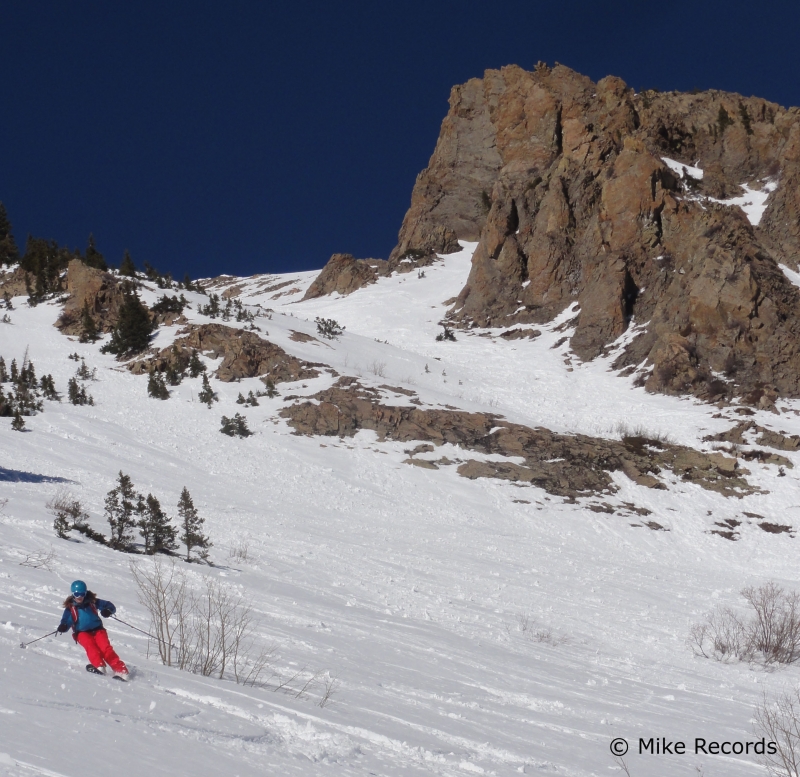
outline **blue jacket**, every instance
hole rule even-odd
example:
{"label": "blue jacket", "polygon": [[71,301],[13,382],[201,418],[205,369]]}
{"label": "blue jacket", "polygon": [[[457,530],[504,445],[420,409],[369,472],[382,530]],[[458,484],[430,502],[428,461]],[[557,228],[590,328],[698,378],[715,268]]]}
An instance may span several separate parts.
{"label": "blue jacket", "polygon": [[[87,595],[86,599],[80,604],[75,603],[70,597],[65,604],[65,608],[60,624],[72,627],[76,633],[104,628],[103,622],[98,614],[101,610],[108,609],[113,614],[116,610],[115,606],[109,601],[103,600]],[[77,623],[73,616],[73,607],[78,616]]]}

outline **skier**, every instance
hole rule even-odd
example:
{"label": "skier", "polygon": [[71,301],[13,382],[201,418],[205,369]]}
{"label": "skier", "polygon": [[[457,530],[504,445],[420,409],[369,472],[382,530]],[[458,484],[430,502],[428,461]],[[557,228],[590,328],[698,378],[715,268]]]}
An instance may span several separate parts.
{"label": "skier", "polygon": [[116,677],[127,679],[129,672],[125,664],[118,656],[111,645],[100,617],[109,618],[116,610],[114,604],[105,600],[98,599],[94,593],[88,590],[85,581],[77,580],[71,584],[71,594],[64,602],[64,613],[57,630],[59,634],[73,628],[73,637],[85,650],[90,662],[86,667],[87,671],[98,674],[105,674],[105,665],[108,664]]}

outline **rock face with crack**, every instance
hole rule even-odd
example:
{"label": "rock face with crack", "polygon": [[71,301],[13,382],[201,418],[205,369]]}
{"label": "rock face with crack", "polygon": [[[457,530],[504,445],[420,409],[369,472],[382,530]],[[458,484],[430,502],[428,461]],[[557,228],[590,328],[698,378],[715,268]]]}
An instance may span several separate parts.
{"label": "rock face with crack", "polygon": [[483,454],[495,454],[520,461],[489,461],[469,460],[460,464],[458,473],[467,478],[494,477],[538,486],[552,494],[569,498],[617,491],[610,473],[620,471],[640,485],[662,489],[666,487],[657,476],[664,468],[686,480],[728,496],[740,496],[753,492],[736,460],[719,453],[707,454],[684,447],[638,437],[629,437],[620,442],[581,435],[560,435],[543,428],[531,428],[507,422],[494,415],[453,410],[384,405],[377,390],[364,388],[353,378],[341,377],[332,388],[317,393],[309,401],[297,402],[279,412],[298,433],[350,437],[363,428],[376,432],[380,439],[427,442],[436,445],[448,443]]}
{"label": "rock face with crack", "polygon": [[128,367],[134,374],[141,374],[156,370],[164,370],[170,367],[184,370],[194,350],[215,359],[221,357],[222,361],[215,374],[220,381],[229,382],[243,378],[262,376],[268,377],[275,383],[312,379],[320,374],[314,365],[287,354],[283,349],[252,332],[219,324],[190,325],[181,331],[173,344],[157,353],[130,363]]}
{"label": "rock face with crack", "polygon": [[[499,327],[548,321],[575,302],[580,306],[570,347],[583,360],[597,357],[635,321],[644,326],[615,362],[617,369],[647,361],[646,387],[653,391],[694,394],[705,399],[729,396],[753,396],[764,407],[777,395],[800,396],[800,292],[783,274],[777,263],[795,266],[800,246],[800,113],[758,98],[714,91],[694,94],[635,92],[617,77],[607,77],[596,83],[565,67],[539,65],[533,73],[511,65],[452,89],[450,107],[428,167],[418,177],[392,259],[410,251],[450,251],[455,238],[479,241],[468,280],[450,316],[459,324]],[[738,208],[713,201],[743,194],[743,183],[769,197],[761,221]],[[680,167],[696,165],[706,172],[701,181]]]}

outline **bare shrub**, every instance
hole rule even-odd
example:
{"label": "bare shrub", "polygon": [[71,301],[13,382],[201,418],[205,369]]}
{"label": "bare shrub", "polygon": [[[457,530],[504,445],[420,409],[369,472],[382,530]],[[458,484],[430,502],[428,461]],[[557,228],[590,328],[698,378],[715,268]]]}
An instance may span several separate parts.
{"label": "bare shrub", "polygon": [[150,612],[151,630],[162,663],[205,676],[232,677],[238,684],[259,685],[262,677],[272,663],[276,648],[272,646],[257,647],[251,605],[229,586],[213,578],[206,578],[199,592],[189,586],[185,572],[177,568],[174,561],[166,562],[159,559],[151,565],[130,565],[138,589],[139,601]]}
{"label": "bare shrub", "polygon": [[540,626],[530,615],[524,614],[520,614],[517,618],[519,631],[530,641],[555,647],[568,643],[568,637],[554,633],[550,628]]}
{"label": "bare shrub", "polygon": [[[800,688],[782,693],[775,701],[769,701],[765,694],[762,702],[755,710],[755,729],[757,736],[762,737],[767,743],[774,744],[774,748],[765,747],[765,752],[757,755],[769,774],[775,777],[800,777]],[[773,749],[777,752],[768,752]]]}
{"label": "bare shrub", "polygon": [[386,363],[384,362],[380,362],[376,360],[372,362],[371,368],[370,368],[373,375],[383,378],[386,377],[386,371],[385,373]]}
{"label": "bare shrub", "polygon": [[20,565],[32,568],[41,569],[45,569],[51,572],[53,571],[53,565],[57,558],[57,556],[53,548],[46,550],[39,550],[26,554]]}
{"label": "bare shrub", "polygon": [[323,686],[321,696],[317,706],[324,708],[333,700],[333,696],[338,692],[338,680],[329,674],[321,681]]}
{"label": "bare shrub", "polygon": [[56,493],[46,504],[46,508],[54,517],[53,527],[57,535],[64,539],[68,538],[70,531],[85,524],[89,517],[80,500],[66,488],[62,487]]}
{"label": "bare shrub", "polygon": [[240,563],[246,563],[249,559],[249,546],[247,540],[243,539],[236,539],[229,549],[228,558],[232,561]]}
{"label": "bare shrub", "polygon": [[622,439],[629,438],[638,438],[665,444],[673,444],[673,438],[667,433],[651,430],[640,424],[632,426],[623,421],[619,421],[612,427],[611,432],[617,435]]}
{"label": "bare shrub", "polygon": [[750,616],[741,616],[729,608],[720,608],[709,614],[704,622],[696,624],[690,629],[689,643],[696,655],[723,661],[758,661],[766,665],[775,664],[792,664],[800,659],[800,594],[782,588],[772,581],[757,588],[747,587],[740,592],[752,610]]}

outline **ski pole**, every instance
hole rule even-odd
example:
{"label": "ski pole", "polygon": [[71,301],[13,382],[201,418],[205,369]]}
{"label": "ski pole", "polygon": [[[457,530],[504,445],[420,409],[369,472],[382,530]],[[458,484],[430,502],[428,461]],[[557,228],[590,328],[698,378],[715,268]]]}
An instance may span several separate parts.
{"label": "ski pole", "polygon": [[[115,615],[110,616],[115,620],[157,641],[158,642],[163,641],[155,636],[126,622]],[[175,646],[170,643],[166,643],[172,648],[178,650]]]}
{"label": "ski pole", "polygon": [[24,649],[29,645],[39,641],[49,636],[56,634],[58,630],[55,630],[51,632],[31,641],[26,643],[24,642],[20,643],[20,647]]}

